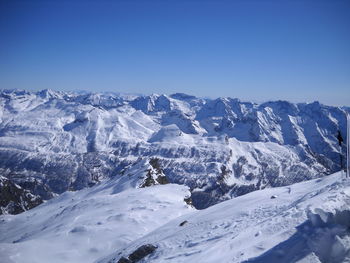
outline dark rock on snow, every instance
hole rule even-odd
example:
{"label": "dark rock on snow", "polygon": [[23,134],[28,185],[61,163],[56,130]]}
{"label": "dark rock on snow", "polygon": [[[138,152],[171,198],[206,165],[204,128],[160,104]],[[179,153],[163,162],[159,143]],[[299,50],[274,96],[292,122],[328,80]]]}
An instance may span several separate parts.
{"label": "dark rock on snow", "polygon": [[154,252],[157,248],[157,247],[151,244],[145,244],[147,245],[143,245],[138,248],[127,257],[129,258],[121,257],[118,261],[118,263],[135,263]]}

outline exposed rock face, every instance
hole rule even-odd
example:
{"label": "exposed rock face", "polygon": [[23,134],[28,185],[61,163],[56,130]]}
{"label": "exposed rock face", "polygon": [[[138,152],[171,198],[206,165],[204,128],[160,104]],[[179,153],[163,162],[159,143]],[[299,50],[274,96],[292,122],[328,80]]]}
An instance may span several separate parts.
{"label": "exposed rock face", "polygon": [[42,203],[43,202],[41,198],[32,194],[27,190],[25,190],[18,185],[12,182],[8,179],[0,175],[0,214],[18,214],[22,212],[32,208]]}
{"label": "exposed rock face", "polygon": [[123,257],[118,260],[118,263],[134,263],[138,262],[145,257],[154,252],[157,248],[157,247],[151,244],[147,244],[141,246],[128,256],[128,258]]}
{"label": "exposed rock face", "polygon": [[[193,192],[193,203],[196,207],[204,208],[221,201],[262,188],[286,185],[328,174],[340,169],[339,150],[336,137],[338,128],[345,137],[345,112],[349,112],[349,108],[325,106],[317,102],[296,104],[283,101],[279,101],[257,104],[229,98],[219,98],[215,100],[203,99],[183,94],[139,96],[108,94],[80,94],[46,91],[34,93],[23,91],[5,91],[0,91],[0,173],[31,192],[46,199],[69,190],[77,190],[88,187],[108,178],[137,175],[143,180],[143,186],[167,183],[186,184]],[[142,164],[146,158],[150,162],[150,167]],[[141,167],[136,172],[135,167]]]}
{"label": "exposed rock face", "polygon": [[178,225],[180,226],[183,226],[189,222],[186,220],[182,222]]}
{"label": "exposed rock face", "polygon": [[147,169],[147,172],[145,180],[144,180],[140,186],[141,187],[147,187],[158,184],[165,184],[169,183],[168,179],[167,178],[164,174],[162,169],[160,168],[159,159],[155,158],[152,158],[149,162],[151,166],[151,168]]}

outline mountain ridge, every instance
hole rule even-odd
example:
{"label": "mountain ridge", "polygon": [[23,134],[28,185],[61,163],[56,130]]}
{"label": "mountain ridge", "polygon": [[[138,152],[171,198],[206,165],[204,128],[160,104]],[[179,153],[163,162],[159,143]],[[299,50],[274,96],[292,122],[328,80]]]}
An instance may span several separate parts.
{"label": "mountain ridge", "polygon": [[[159,164],[169,182],[188,185],[193,194],[193,200],[196,208],[204,208],[221,201],[256,190],[270,187],[286,185],[332,173],[340,169],[336,135],[338,128],[345,136],[345,112],[349,112],[349,108],[322,105],[318,102],[308,103],[292,103],[285,101],[272,101],[259,104],[228,98],[205,99],[185,94],[160,95],[156,94],[144,96],[108,93],[80,93],[45,90],[36,92],[0,90],[0,173],[33,193],[46,199],[69,190],[78,190],[95,184],[103,180],[128,173],[128,168],[144,160],[159,159]],[[38,182],[36,186],[28,187],[32,181]]]}

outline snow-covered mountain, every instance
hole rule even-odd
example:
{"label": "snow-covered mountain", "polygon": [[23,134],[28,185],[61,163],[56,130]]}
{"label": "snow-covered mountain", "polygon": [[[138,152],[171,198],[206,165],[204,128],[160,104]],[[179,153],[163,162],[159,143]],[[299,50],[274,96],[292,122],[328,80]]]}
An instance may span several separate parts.
{"label": "snow-covered mountain", "polygon": [[184,202],[190,193],[188,187],[172,184],[136,188],[132,185],[126,185],[126,180],[116,177],[89,188],[74,192],[67,192],[39,206],[18,215],[0,215],[0,257],[2,263],[81,262],[111,263],[150,262],[199,262],[208,263],[225,262],[313,263],[317,262],[340,263],[350,262],[350,179],[338,173],[321,178],[284,187],[270,188],[250,193],[212,206],[203,210],[196,210]]}
{"label": "snow-covered mountain", "polygon": [[345,135],[345,113],[350,108],[326,106],[317,102],[295,104],[284,101],[277,101],[257,104],[229,98],[203,99],[183,94],[140,96],[106,93],[101,94],[56,92],[51,90],[32,92],[13,90],[1,90],[0,95],[0,174],[45,200],[69,190],[78,190],[95,184],[106,178],[132,178],[136,175],[153,183],[168,182],[188,186],[192,194],[192,202],[198,208],[204,208],[224,200],[259,189],[286,185],[322,176],[339,170],[339,150],[336,137],[338,128]]}

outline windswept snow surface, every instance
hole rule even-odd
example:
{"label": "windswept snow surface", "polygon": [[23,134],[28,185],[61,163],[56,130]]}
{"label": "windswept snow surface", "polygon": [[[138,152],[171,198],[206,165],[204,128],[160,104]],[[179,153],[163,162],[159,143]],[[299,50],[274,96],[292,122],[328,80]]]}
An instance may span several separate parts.
{"label": "windswept snow surface", "polygon": [[128,255],[144,244],[153,244],[159,248],[142,262],[246,262],[282,263],[299,262],[309,263],[314,262],[329,262],[333,263],[350,262],[350,179],[344,179],[341,174],[337,173],[321,179],[317,179],[284,187],[256,191],[213,206],[206,209],[183,215],[126,246],[116,250],[112,255],[97,261],[98,263],[116,262],[122,257]]}
{"label": "windswept snow surface", "polygon": [[174,184],[152,186],[147,188],[124,188],[116,178],[93,187],[75,192],[67,192],[33,209],[18,215],[0,215],[0,258],[2,263],[93,262],[105,263],[117,262],[122,256],[126,257],[142,245],[151,244],[157,247],[154,253],[144,258],[142,262],[255,262],[276,263],[305,262],[328,262],[333,263],[350,262],[350,181],[338,173],[326,177],[288,186],[257,191],[226,201],[203,210],[195,210],[184,203],[184,199],[189,193],[188,188]]}
{"label": "windswept snow surface", "polygon": [[119,180],[112,180],[94,187],[75,192],[67,192],[53,199],[38,207],[16,216],[8,215],[0,217],[0,263],[25,262],[25,263],[84,262],[91,262],[128,244],[132,241],[143,236],[151,231],[173,219],[194,210],[183,201],[190,194],[187,187],[171,184],[142,188],[126,188]]}

